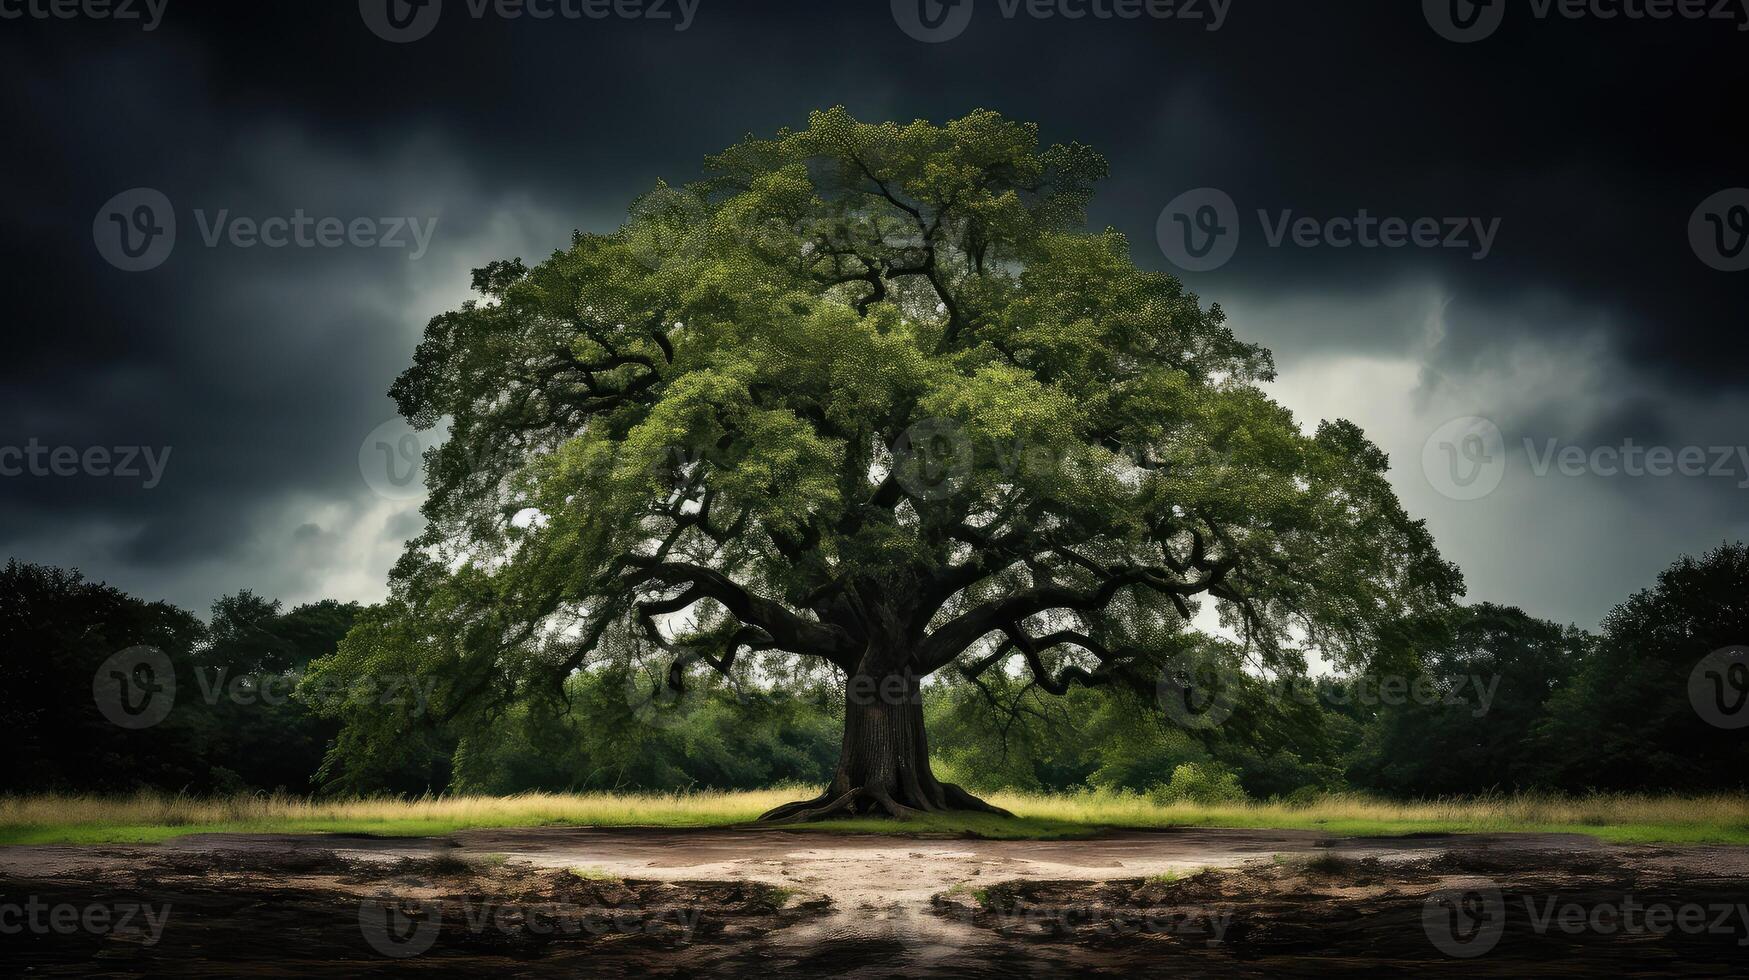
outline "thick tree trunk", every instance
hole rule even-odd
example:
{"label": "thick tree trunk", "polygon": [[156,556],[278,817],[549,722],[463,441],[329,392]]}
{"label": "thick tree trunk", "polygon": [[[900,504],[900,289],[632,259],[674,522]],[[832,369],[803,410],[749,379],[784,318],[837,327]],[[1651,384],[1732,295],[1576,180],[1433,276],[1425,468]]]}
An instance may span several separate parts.
{"label": "thick tree trunk", "polygon": [[845,725],[839,761],[828,789],[817,798],[780,806],[759,818],[767,822],[797,822],[858,815],[877,815],[905,818],[931,812],[970,811],[1012,816],[1006,811],[987,804],[957,786],[937,781],[930,767],[919,679],[907,672],[874,679],[862,674],[847,683]]}

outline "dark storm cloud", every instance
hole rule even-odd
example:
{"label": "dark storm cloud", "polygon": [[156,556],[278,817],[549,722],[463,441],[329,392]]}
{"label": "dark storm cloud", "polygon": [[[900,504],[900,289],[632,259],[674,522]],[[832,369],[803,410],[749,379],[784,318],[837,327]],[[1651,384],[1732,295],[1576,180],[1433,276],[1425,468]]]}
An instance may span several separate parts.
{"label": "dark storm cloud", "polygon": [[[1278,349],[1289,403],[1357,416],[1394,455],[1406,500],[1426,512],[1480,595],[1525,603],[1534,612],[1588,620],[1677,552],[1743,530],[1745,492],[1714,483],[1505,481],[1500,498],[1466,509],[1425,490],[1417,454],[1438,414],[1488,414],[1514,439],[1545,434],[1593,446],[1629,437],[1675,444],[1723,439],[1745,400],[1743,314],[1749,278],[1707,269],[1688,245],[1688,216],[1709,193],[1749,183],[1740,122],[1749,37],[1726,23],[1515,19],[1477,45],[1444,41],[1407,0],[1234,0],[1220,31],[1177,20],[1008,19],[999,0],[978,0],[964,34],[935,45],[905,36],[886,2],[700,2],[694,21],[471,18],[465,0],[450,0],[428,38],[391,45],[370,32],[355,2],[172,3],[155,31],[102,21],[0,20],[0,115],[11,151],[0,155],[0,259],[8,270],[10,331],[0,444],[174,446],[162,484],[149,490],[116,478],[0,478],[0,547],[23,558],[63,563],[197,608],[239,586],[295,597],[375,595],[400,540],[418,530],[408,503],[374,494],[359,473],[360,442],[393,412],[382,392],[406,362],[424,319],[464,299],[467,268],[511,254],[538,260],[576,227],[607,229],[655,179],[688,180],[704,155],[746,134],[802,124],[809,109],[842,103],[864,118],[949,118],[981,105],[1040,123],[1047,140],[1088,142],[1113,162],[1092,218],[1127,232],[1142,263],[1170,269],[1155,242],[1155,218],[1180,191],[1217,186],[1238,205],[1244,236],[1231,263],[1185,281],[1235,311],[1235,328]],[[405,250],[205,247],[195,213],[437,219],[429,253],[413,263]],[[1485,261],[1449,249],[1270,248],[1256,211],[1327,218],[1375,215],[1497,220],[1498,238]],[[112,194],[156,187],[175,205],[177,249],[160,269],[128,274],[107,265],[92,244],[92,218]],[[1599,548],[1569,579],[1512,570],[1524,557],[1485,549],[1520,524],[1545,552],[1577,532],[1548,518],[1554,506],[1599,522],[1639,521],[1637,562]],[[1403,381],[1402,404],[1342,400],[1357,358]]]}

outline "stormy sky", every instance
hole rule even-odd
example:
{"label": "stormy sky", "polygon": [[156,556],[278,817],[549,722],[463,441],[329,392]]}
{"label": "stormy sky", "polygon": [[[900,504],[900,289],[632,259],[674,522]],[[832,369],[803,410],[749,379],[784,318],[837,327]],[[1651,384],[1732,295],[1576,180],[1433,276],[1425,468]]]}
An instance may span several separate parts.
{"label": "stormy sky", "polygon": [[[398,0],[0,2],[0,263],[6,282],[7,349],[0,384],[0,555],[59,565],[201,612],[219,595],[244,588],[289,601],[380,598],[390,565],[419,525],[417,490],[394,465],[403,446],[386,389],[408,361],[426,320],[467,298],[468,270],[500,257],[544,258],[576,229],[609,230],[643,189],[696,176],[702,157],[746,135],[804,124],[808,110],[842,103],[863,119],[947,119],[981,106],[1038,123],[1047,142],[1085,141],[1111,160],[1092,220],[1127,232],[1141,265],[1176,271],[1244,336],[1272,347],[1281,373],[1273,393],[1307,420],[1350,417],[1391,454],[1397,490],[1468,577],[1471,599],[1513,603],[1538,616],[1588,626],[1680,554],[1749,536],[1749,393],[1746,381],[1749,205],[1744,103],[1749,81],[1749,9],[1705,3],[1728,19],[1605,17],[1620,0],[1572,16],[1531,3],[1454,10],[1485,18],[1459,43],[1450,0],[1032,0],[968,0],[918,16],[918,0],[539,1],[505,7],[455,0],[421,11]],[[1197,229],[1212,215],[1232,238],[1230,260],[1188,272],[1173,203]]]}

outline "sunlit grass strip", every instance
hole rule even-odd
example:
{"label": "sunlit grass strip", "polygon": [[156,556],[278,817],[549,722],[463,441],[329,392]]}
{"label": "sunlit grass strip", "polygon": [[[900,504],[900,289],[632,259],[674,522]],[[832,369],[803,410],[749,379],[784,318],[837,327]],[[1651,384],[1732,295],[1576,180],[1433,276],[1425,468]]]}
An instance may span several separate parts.
{"label": "sunlit grass strip", "polygon": [[477,828],[562,825],[607,826],[716,827],[752,821],[762,812],[810,791],[797,787],[743,792],[524,794],[505,797],[471,796],[326,800],[277,795],[207,798],[146,793],[128,797],[50,795],[0,798],[0,843],[53,842],[146,842],[193,833],[282,833],[321,832],[419,836]]}
{"label": "sunlit grass strip", "polygon": [[[1139,794],[1104,792],[1037,794],[1002,792],[989,799],[1019,815],[1013,820],[977,815],[934,817],[903,823],[880,820],[848,820],[800,826],[794,829],[959,834],[1009,838],[1081,837],[1104,828],[1211,827],[1320,830],[1339,835],[1384,835],[1423,832],[1572,832],[1620,842],[1749,843],[1749,795],[1727,794],[1693,797],[1606,795],[1579,797],[1521,795],[1397,802],[1354,795],[1329,796],[1305,806],[1274,803],[1158,805]],[[744,824],[778,804],[816,793],[805,786],[742,792],[523,794],[506,797],[450,796],[407,799],[318,800],[272,795],[213,798],[144,794],[124,798],[50,795],[0,798],[0,843],[104,843],[151,842],[191,833],[364,833],[391,836],[426,836],[482,827],[563,826],[707,828]]]}
{"label": "sunlit grass strip", "polygon": [[1001,793],[993,801],[1019,814],[1038,819],[1128,827],[1195,826],[1324,830],[1336,834],[1398,834],[1422,832],[1522,832],[1581,833],[1623,842],[1698,842],[1749,843],[1749,794],[1718,794],[1691,797],[1607,794],[1573,797],[1548,794],[1522,794],[1396,802],[1359,795],[1330,795],[1304,806],[1270,802],[1203,806],[1187,803],[1158,806],[1139,794],[1103,793],[1047,795]]}

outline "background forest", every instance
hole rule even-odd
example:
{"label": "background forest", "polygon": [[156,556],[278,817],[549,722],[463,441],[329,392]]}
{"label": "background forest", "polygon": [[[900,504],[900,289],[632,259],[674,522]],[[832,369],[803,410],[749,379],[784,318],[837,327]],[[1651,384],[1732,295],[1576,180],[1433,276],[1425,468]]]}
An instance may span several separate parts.
{"label": "background forest", "polygon": [[[1161,800],[1302,799],[1348,790],[1401,799],[1530,790],[1688,792],[1742,789],[1749,769],[1749,744],[1700,717],[1689,700],[1689,679],[1699,657],[1749,633],[1749,548],[1738,544],[1674,563],[1653,585],[1621,602],[1594,633],[1539,620],[1515,608],[1484,604],[1461,608],[1441,622],[1404,624],[1401,650],[1382,651],[1366,676],[1322,676],[1290,687],[1235,670],[1213,721],[1186,724],[1156,701],[1076,688],[1063,698],[1046,696],[1019,674],[967,679],[945,672],[924,688],[932,754],[943,775],[978,791],[1103,789],[1142,792]],[[514,793],[523,790],[740,789],[826,781],[838,754],[843,694],[827,675],[783,674],[750,662],[733,682],[702,674],[676,696],[651,672],[622,667],[577,671],[547,697],[528,699],[482,728],[458,731],[434,711],[390,753],[356,750],[329,711],[336,693],[305,678],[307,667],[332,653],[363,607],[329,601],[290,608],[244,591],[215,602],[207,621],[168,604],[143,601],[73,572],[13,562],[0,573],[0,644],[12,682],[0,688],[0,719],[23,740],[0,776],[0,792],[151,790],[208,794],[282,790],[298,794]],[[176,669],[177,706],[161,724],[139,729],[118,728],[93,709],[93,676],[116,651],[139,645],[162,649]],[[420,698],[419,678],[364,678],[387,698]],[[1234,653],[1209,639],[1211,657]]]}

